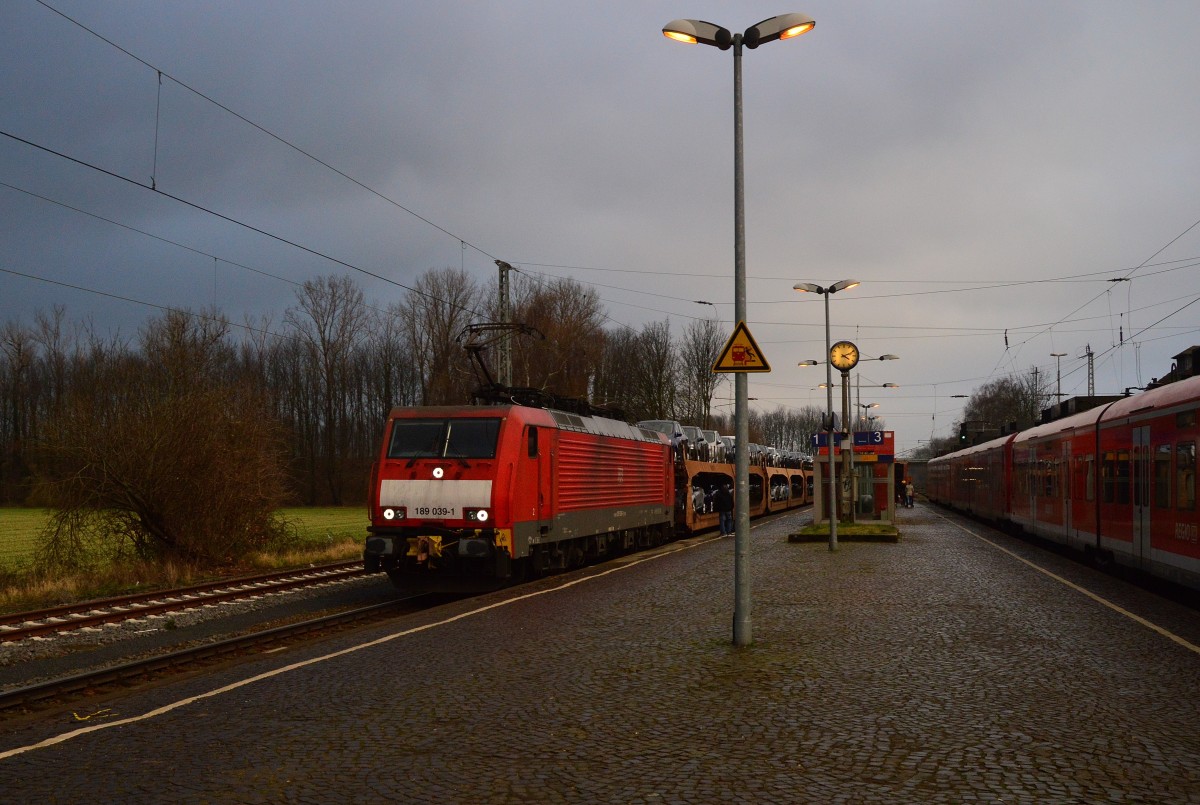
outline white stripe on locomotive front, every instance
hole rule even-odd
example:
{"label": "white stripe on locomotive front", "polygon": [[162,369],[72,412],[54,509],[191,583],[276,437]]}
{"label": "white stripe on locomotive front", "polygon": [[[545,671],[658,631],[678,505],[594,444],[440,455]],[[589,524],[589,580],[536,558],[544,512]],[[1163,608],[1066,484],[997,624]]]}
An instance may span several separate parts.
{"label": "white stripe on locomotive front", "polygon": [[429,507],[457,508],[460,512],[464,507],[491,508],[492,480],[381,480],[379,505],[383,507],[394,506],[407,506],[410,510],[416,507]]}

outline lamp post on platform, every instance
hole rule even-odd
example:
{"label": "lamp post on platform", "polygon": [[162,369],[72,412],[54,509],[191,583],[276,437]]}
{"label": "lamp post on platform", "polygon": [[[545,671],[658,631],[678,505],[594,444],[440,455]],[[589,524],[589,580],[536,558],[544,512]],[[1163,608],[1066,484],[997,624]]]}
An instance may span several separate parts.
{"label": "lamp post on platform", "polygon": [[860,423],[868,420],[867,410],[877,408],[881,405],[876,402],[867,404],[859,403],[855,403],[856,407],[863,409],[862,413],[859,418]]}
{"label": "lamp post on platform", "polygon": [[[797,37],[813,29],[815,21],[804,14],[790,13],[766,19],[738,34],[731,33],[728,29],[702,20],[675,19],[663,27],[663,34],[670,39],[687,44],[701,43],[724,50],[733,49],[734,73],[734,162],[735,248],[734,282],[735,286],[735,321],[740,324],[746,321],[746,293],[741,61],[743,45],[751,50],[769,42]],[[752,643],[752,631],[749,578],[749,474],[748,379],[743,372],[735,375],[736,498],[735,503],[735,601],[733,641],[738,647]]]}

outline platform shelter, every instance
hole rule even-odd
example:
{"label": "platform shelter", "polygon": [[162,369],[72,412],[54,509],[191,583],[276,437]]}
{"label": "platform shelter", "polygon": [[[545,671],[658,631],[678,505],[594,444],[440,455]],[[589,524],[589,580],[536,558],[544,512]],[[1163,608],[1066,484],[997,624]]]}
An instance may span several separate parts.
{"label": "platform shelter", "polygon": [[[892,468],[895,458],[893,431],[867,431],[834,434],[838,508],[838,522],[877,521],[895,523],[897,486]],[[827,433],[820,433],[813,436],[814,504],[814,522],[829,520],[829,446]]]}

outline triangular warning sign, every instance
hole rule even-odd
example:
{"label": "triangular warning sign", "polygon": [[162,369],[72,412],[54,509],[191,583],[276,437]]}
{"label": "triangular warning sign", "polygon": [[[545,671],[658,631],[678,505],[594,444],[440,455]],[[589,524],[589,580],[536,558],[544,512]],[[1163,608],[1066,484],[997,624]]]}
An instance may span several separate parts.
{"label": "triangular warning sign", "polygon": [[739,321],[734,331],[722,350],[712,369],[713,373],[744,372],[771,372],[769,364],[743,321]]}

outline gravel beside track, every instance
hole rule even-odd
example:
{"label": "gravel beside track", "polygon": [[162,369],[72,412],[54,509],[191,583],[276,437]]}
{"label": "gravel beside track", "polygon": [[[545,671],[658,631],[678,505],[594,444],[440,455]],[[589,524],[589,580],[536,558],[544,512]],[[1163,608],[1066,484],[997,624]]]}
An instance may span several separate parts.
{"label": "gravel beside track", "polygon": [[362,606],[396,597],[396,591],[386,584],[380,585],[381,576],[360,576],[287,591],[269,591],[245,598],[217,603],[202,603],[165,614],[150,615],[96,627],[84,627],[46,637],[0,643],[0,692],[93,669],[110,667],[132,659],[155,655],[198,643],[211,642],[280,621],[314,616],[332,609]]}

